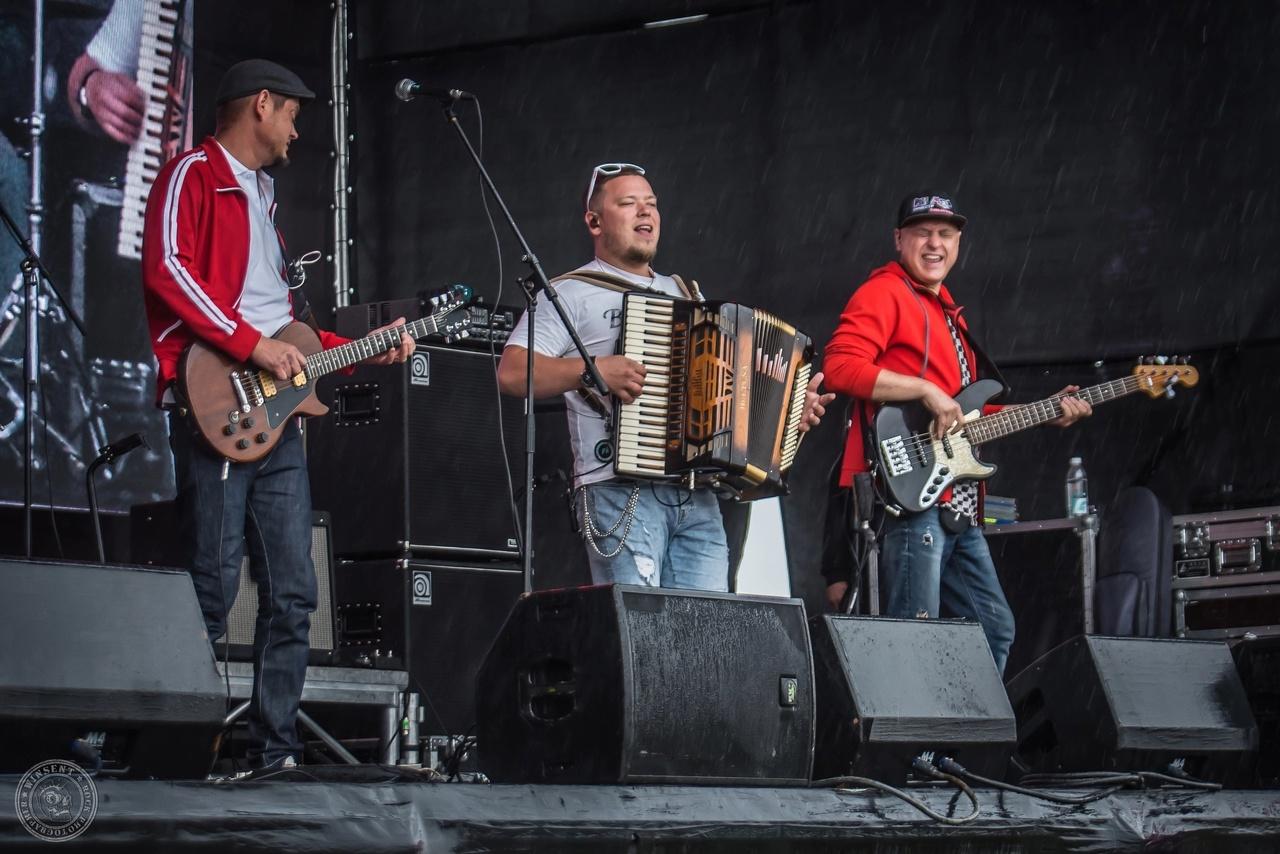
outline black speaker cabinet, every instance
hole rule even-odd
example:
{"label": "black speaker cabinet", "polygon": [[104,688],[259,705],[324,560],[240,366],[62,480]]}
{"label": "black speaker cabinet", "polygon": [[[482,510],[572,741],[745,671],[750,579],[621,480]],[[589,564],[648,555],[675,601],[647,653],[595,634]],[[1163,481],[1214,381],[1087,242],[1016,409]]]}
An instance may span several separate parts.
{"label": "black speaker cabinet", "polygon": [[339,562],[336,571],[339,661],[347,665],[402,668],[410,672],[410,689],[419,692],[423,713],[423,735],[465,735],[475,725],[475,682],[481,663],[523,589],[523,574],[517,566],[461,564],[399,558]]}
{"label": "black speaker cabinet", "polygon": [[335,554],[343,559],[409,554],[491,559],[518,559],[519,549],[503,447],[518,488],[523,470],[523,415],[520,400],[505,399],[500,412],[494,374],[495,361],[489,354],[420,345],[408,363],[389,366],[358,366],[352,375],[327,377],[319,383],[318,396],[333,412],[308,422],[308,446],[313,502],[333,510]]}
{"label": "black speaker cabinet", "polygon": [[1079,636],[1054,649],[1009,681],[1008,688],[1018,722],[1018,760],[1029,769],[1047,772],[1110,771],[1165,771],[1174,760],[1185,760],[1184,771],[1193,776],[1222,783],[1250,779],[1258,742],[1258,729],[1228,647],[1222,642]]}
{"label": "black speaker cabinet", "polygon": [[1002,778],[1017,736],[1014,715],[981,627],[975,623],[946,620],[915,620],[825,615],[811,621],[818,712],[814,775],[817,779],[852,774],[893,782],[905,782],[913,758],[928,750],[952,758],[976,773]]}
{"label": "black speaker cabinet", "polygon": [[53,758],[76,759],[67,749],[74,738],[85,738],[100,746],[105,767],[137,776],[204,778],[212,764],[214,747],[226,709],[226,698],[188,573],[137,567],[2,560],[0,564],[0,647],[5,650],[0,668],[0,772],[22,773],[39,761]]}
{"label": "black speaker cabinet", "polygon": [[[333,567],[330,515],[316,510],[312,515],[311,556],[317,579],[317,607],[310,620],[311,664],[322,665],[332,663],[336,644],[335,637],[332,575]],[[159,502],[132,506],[130,519],[132,560],[135,564],[152,566],[183,566],[184,560],[175,502]],[[228,614],[226,639],[229,659],[252,661],[258,605],[258,586],[251,576],[247,554],[242,560],[237,594]]]}
{"label": "black speaker cabinet", "polygon": [[1232,647],[1233,656],[1259,730],[1259,747],[1256,784],[1272,788],[1280,787],[1280,637],[1256,637],[1237,640]]}
{"label": "black speaker cabinet", "polygon": [[476,687],[481,768],[495,781],[514,782],[805,785],[809,779],[813,749],[813,676],[803,604],[801,600],[700,593],[612,585],[541,592],[521,599],[486,659]]}

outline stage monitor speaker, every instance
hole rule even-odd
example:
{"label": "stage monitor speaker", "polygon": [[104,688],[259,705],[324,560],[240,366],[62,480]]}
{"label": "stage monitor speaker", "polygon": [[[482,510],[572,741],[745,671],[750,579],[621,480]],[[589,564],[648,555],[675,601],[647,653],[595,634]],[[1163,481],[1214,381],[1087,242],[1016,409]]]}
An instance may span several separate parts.
{"label": "stage monitor speaker", "polygon": [[826,615],[814,618],[810,625],[814,652],[817,725],[814,772],[817,779],[853,774],[901,784],[908,777],[913,759],[926,751],[951,757],[975,773],[1002,778],[1016,739],[1015,718],[983,631],[977,623],[946,620],[917,620]]}
{"label": "stage monitor speaker", "polygon": [[334,509],[334,553],[343,559],[407,554],[512,560],[520,557],[506,461],[511,460],[514,483],[520,485],[524,445],[523,408],[518,399],[505,399],[500,414],[494,359],[489,354],[432,346],[419,346],[408,363],[388,366],[358,366],[352,375],[325,378],[319,385],[319,398],[333,410],[330,415],[308,421],[308,448],[314,504]]}
{"label": "stage monitor speaker", "polygon": [[1007,683],[1018,724],[1017,761],[1030,770],[1052,773],[1094,771],[1166,771],[1175,760],[1192,777],[1229,784],[1250,778],[1258,744],[1258,729],[1228,647],[1222,642],[1079,636],[1050,651]]}
{"label": "stage monitor speaker", "polygon": [[[317,578],[317,608],[311,616],[309,641],[311,650],[310,663],[317,665],[331,664],[336,647],[333,596],[333,565],[330,514],[315,510],[312,515],[311,555]],[[182,566],[186,561],[180,541],[181,536],[175,502],[159,502],[132,506],[131,511],[131,548],[134,563],[152,566]],[[252,578],[247,554],[242,560],[237,595],[228,613],[226,638],[229,659],[251,661],[258,609],[258,583]]]}
{"label": "stage monitor speaker", "polygon": [[485,661],[476,686],[480,767],[497,782],[807,785],[813,754],[813,674],[803,604],[799,599],[741,596],[609,585],[535,593],[519,601]]}
{"label": "stage monitor speaker", "polygon": [[43,759],[62,758],[85,764],[85,758],[68,750],[74,739],[83,738],[100,747],[105,768],[161,778],[203,778],[209,770],[226,709],[226,699],[189,575],[185,572],[137,567],[0,560],[0,645],[5,651],[0,669],[0,771],[19,774]]}
{"label": "stage monitor speaker", "polygon": [[1253,785],[1270,788],[1280,787],[1280,636],[1242,638],[1232,644],[1232,654],[1259,730],[1259,748],[1256,779]]}
{"label": "stage monitor speaker", "polygon": [[335,575],[338,623],[339,664],[404,669],[410,673],[410,689],[419,692],[423,713],[421,724],[423,735],[466,735],[475,724],[475,680],[482,661],[523,589],[523,574],[517,566],[461,564],[399,558],[339,562]]}

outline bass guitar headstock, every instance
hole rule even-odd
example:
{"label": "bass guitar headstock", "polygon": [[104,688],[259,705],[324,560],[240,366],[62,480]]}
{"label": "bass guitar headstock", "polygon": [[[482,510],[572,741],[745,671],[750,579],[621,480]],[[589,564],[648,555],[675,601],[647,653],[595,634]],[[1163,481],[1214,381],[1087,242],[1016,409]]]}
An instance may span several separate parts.
{"label": "bass guitar headstock", "polygon": [[1178,386],[1193,387],[1198,383],[1199,376],[1197,369],[1189,365],[1187,357],[1143,356],[1133,370],[1133,376],[1138,380],[1141,390],[1153,398],[1163,397],[1173,397]]}

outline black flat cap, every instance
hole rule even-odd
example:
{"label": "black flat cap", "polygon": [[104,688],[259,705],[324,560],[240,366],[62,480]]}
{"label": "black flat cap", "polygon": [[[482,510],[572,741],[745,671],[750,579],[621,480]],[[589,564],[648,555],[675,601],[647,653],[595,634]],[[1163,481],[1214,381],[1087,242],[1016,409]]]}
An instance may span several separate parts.
{"label": "black flat cap", "polygon": [[222,78],[217,91],[216,104],[220,105],[228,101],[257,93],[264,89],[282,95],[295,98],[304,103],[313,99],[315,95],[296,74],[280,65],[264,59],[249,59],[237,63],[227,70]]}

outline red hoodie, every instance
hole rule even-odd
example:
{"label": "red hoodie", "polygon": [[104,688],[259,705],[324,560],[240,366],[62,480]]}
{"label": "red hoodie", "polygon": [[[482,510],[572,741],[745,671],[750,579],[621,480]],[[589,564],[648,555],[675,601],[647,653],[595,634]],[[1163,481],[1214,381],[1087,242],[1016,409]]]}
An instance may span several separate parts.
{"label": "red hoodie", "polygon": [[[263,334],[244,320],[237,309],[245,284],[249,252],[248,202],[218,143],[210,136],[199,146],[169,161],[160,171],[151,188],[145,214],[142,255],[144,298],[153,348],[159,367],[157,401],[176,376],[180,355],[193,340],[200,339],[221,350],[237,361],[246,362]],[[320,331],[321,345],[327,350],[349,340],[330,332]],[[268,213],[274,220],[275,204]]]}
{"label": "red hoodie", "polygon": [[[945,318],[948,314],[962,331],[968,327],[961,315],[962,307],[955,305],[944,283],[936,296],[912,279],[896,260],[878,269],[853,293],[823,354],[822,368],[827,389],[854,398],[853,428],[849,430],[841,471],[840,485],[849,487],[854,473],[868,470],[861,426],[864,408],[871,397],[878,375],[885,369],[910,376],[922,376],[953,397],[961,390],[961,374],[953,341]],[[977,362],[966,336],[962,338],[973,381],[977,379]],[[873,408],[867,417],[875,417]]]}

